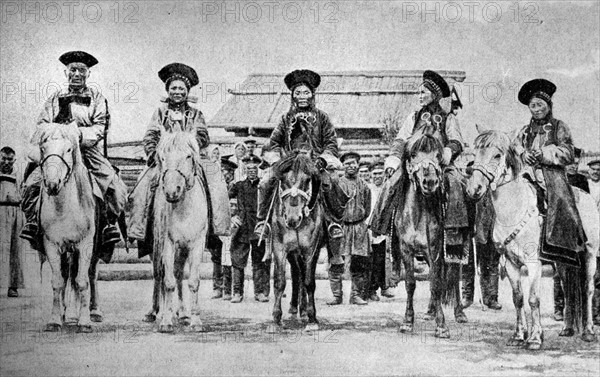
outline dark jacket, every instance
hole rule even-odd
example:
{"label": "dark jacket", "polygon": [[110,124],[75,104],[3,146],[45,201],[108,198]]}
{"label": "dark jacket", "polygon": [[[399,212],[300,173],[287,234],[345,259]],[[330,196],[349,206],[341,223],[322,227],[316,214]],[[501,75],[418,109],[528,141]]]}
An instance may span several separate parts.
{"label": "dark jacket", "polygon": [[567,174],[567,177],[569,184],[582,190],[588,193],[590,192],[588,181],[586,177],[583,174],[577,173],[573,174]]}
{"label": "dark jacket", "polygon": [[250,243],[250,241],[258,238],[254,233],[257,220],[257,196],[259,180],[258,178],[253,181],[246,179],[242,181],[235,182],[229,191],[229,197],[238,199],[238,216],[242,219],[242,224],[232,240],[234,242]]}

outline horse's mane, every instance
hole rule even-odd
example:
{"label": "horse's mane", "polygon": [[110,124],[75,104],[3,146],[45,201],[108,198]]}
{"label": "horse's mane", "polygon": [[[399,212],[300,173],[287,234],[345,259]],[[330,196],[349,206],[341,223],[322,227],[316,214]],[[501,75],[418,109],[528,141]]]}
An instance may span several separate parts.
{"label": "horse's mane", "polygon": [[514,174],[518,175],[522,166],[521,161],[508,134],[503,132],[492,130],[487,130],[479,134],[475,140],[474,145],[475,149],[480,149],[492,147],[498,148],[506,157],[507,166],[511,168]]}
{"label": "horse's mane", "polygon": [[41,145],[43,143],[52,138],[58,137],[67,139],[74,145],[78,145],[79,141],[80,133],[78,127],[72,124],[48,123],[46,124],[40,124],[37,128],[32,139],[32,142],[37,145]]}
{"label": "horse's mane", "polygon": [[175,150],[184,151],[189,148],[192,152],[194,161],[198,163],[200,159],[200,150],[194,133],[178,131],[176,132],[167,132],[162,134],[156,150],[157,156],[161,156],[165,153]]}
{"label": "horse's mane", "polygon": [[277,173],[280,178],[284,174],[290,171],[298,172],[302,172],[306,174],[311,177],[317,174],[317,171],[314,163],[311,158],[302,152],[298,151],[294,151],[286,157],[280,161],[277,169]]}
{"label": "horse's mane", "polygon": [[428,134],[423,134],[418,136],[412,137],[408,141],[407,145],[408,159],[420,152],[425,153],[437,153],[439,161],[441,161],[442,155],[442,146],[438,139],[432,135]]}

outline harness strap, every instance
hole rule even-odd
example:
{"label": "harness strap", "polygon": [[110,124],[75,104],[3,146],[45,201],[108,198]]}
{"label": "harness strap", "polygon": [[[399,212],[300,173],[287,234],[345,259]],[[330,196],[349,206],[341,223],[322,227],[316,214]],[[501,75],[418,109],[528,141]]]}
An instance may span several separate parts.
{"label": "harness strap", "polygon": [[529,221],[529,219],[533,216],[534,212],[533,208],[529,208],[525,216],[519,223],[514,231],[502,242],[501,246],[504,248],[509,244],[514,241],[514,240],[524,227]]}

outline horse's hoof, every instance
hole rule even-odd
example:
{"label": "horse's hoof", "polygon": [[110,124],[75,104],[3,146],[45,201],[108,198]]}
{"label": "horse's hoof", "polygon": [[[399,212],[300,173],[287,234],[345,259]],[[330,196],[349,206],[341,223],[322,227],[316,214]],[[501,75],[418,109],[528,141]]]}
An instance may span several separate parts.
{"label": "horse's hoof", "polygon": [[515,338],[510,338],[507,343],[507,346],[512,347],[520,347],[524,344],[524,340],[523,339]]}
{"label": "horse's hoof", "polygon": [[281,324],[269,324],[265,330],[267,334],[277,334],[281,333],[282,329],[282,328]]}
{"label": "horse's hoof", "polygon": [[102,312],[96,311],[98,312],[94,312],[90,313],[90,320],[93,322],[103,322],[103,315],[100,313]]}
{"label": "horse's hoof", "polygon": [[297,315],[298,311],[297,308],[290,307],[289,311],[287,312],[292,315]]}
{"label": "horse's hoof", "polygon": [[307,332],[314,332],[319,330],[319,325],[316,323],[308,323],[305,328],[304,331]]}
{"label": "horse's hoof", "polygon": [[79,320],[80,319],[71,317],[72,318],[66,318],[64,322],[64,325],[68,327],[71,327],[78,326],[79,322]]}
{"label": "horse's hoof", "polygon": [[455,316],[456,323],[467,323],[468,321],[468,320],[467,316],[463,313],[460,313]]}
{"label": "horse's hoof", "polygon": [[399,331],[403,333],[412,333],[414,329],[414,325],[411,323],[405,323],[401,325]]}
{"label": "horse's hoof", "polygon": [[574,329],[570,328],[564,328],[559,334],[558,336],[563,337],[571,337],[575,335],[575,333]]}
{"label": "horse's hoof", "polygon": [[542,343],[540,342],[528,342],[525,347],[528,350],[536,351],[541,349],[542,347]]}
{"label": "horse's hoof", "polygon": [[81,333],[92,333],[92,328],[91,324],[80,324],[78,327],[78,332]]}
{"label": "horse's hoof", "polygon": [[308,321],[308,316],[307,314],[303,314],[300,316],[300,320],[303,321]]}
{"label": "horse's hoof", "polygon": [[581,337],[583,341],[588,342],[595,342],[597,339],[596,334],[593,332],[588,331],[590,330],[585,330]]}
{"label": "horse's hoof", "polygon": [[63,326],[57,323],[48,323],[45,327],[45,331],[48,332],[57,332],[61,331],[62,327]]}
{"label": "horse's hoof", "polygon": [[152,323],[156,321],[156,315],[152,313],[147,313],[142,320],[143,322]]}
{"label": "horse's hoof", "polygon": [[444,327],[437,327],[435,331],[435,335],[433,335],[437,338],[446,339],[450,338],[450,334],[448,328]]}
{"label": "horse's hoof", "polygon": [[427,321],[430,321],[435,319],[435,314],[433,313],[428,312],[424,314],[423,319]]}
{"label": "horse's hoof", "polygon": [[169,324],[170,325],[159,325],[159,332],[164,333],[172,333],[174,330],[173,325]]}
{"label": "horse's hoof", "polygon": [[188,317],[179,317],[178,320],[179,324],[185,326],[189,326],[191,323],[191,319]]}

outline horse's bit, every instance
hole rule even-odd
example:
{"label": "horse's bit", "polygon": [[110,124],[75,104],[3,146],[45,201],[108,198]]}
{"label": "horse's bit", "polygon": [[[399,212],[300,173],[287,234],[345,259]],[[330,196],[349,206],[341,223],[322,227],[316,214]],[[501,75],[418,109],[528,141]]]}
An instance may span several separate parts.
{"label": "horse's bit", "polygon": [[440,177],[441,173],[441,168],[438,162],[430,158],[425,158],[421,160],[414,163],[408,163],[406,167],[407,172],[410,178],[411,182],[416,183],[416,173],[422,168],[424,169],[430,167],[428,166],[433,166],[435,170],[438,177]]}
{"label": "horse's bit", "polygon": [[[479,171],[489,182],[491,190],[494,191],[500,186],[509,182],[500,181],[502,182],[496,182],[495,172],[490,170],[488,166],[483,164],[474,164],[472,168],[473,171]],[[498,178],[504,178],[507,174],[507,170],[503,164],[504,167],[501,172]]]}

